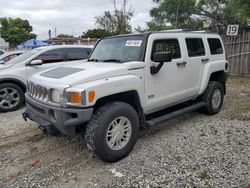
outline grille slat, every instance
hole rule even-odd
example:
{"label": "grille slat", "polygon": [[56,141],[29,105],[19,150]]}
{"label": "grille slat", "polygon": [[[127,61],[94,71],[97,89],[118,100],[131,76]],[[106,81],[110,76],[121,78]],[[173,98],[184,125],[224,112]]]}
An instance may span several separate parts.
{"label": "grille slat", "polygon": [[50,89],[46,87],[36,84],[32,83],[34,82],[28,81],[27,86],[28,84],[27,91],[28,93],[31,97],[41,101],[48,102],[49,102],[49,97]]}

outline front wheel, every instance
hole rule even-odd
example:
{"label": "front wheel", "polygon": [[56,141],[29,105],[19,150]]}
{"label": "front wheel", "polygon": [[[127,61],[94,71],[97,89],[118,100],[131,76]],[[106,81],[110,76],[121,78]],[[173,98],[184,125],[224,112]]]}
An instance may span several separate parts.
{"label": "front wheel", "polygon": [[88,148],[98,155],[99,158],[106,162],[114,162],[119,160],[123,158],[129,154],[133,149],[138,137],[139,129],[139,119],[137,113],[132,106],[126,103],[120,102],[114,102],[104,106],[100,108],[95,112],[87,126],[85,136],[86,143]]}
{"label": "front wheel", "polygon": [[24,101],[24,93],[23,91],[18,85],[10,83],[2,83],[4,84],[0,84],[0,110],[1,112],[5,112],[14,111],[18,109],[23,105]]}
{"label": "front wheel", "polygon": [[202,109],[200,110],[204,113],[208,115],[213,115],[219,112],[220,112],[221,109],[223,104],[224,96],[224,91],[223,86],[220,82],[214,81],[210,81],[206,90],[202,96],[201,98],[206,104],[206,106]]}

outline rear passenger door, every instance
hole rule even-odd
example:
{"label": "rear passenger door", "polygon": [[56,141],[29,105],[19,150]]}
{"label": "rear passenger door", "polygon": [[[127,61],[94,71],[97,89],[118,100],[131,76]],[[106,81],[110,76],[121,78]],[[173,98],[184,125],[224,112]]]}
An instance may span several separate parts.
{"label": "rear passenger door", "polygon": [[68,48],[67,51],[67,61],[63,63],[66,64],[74,64],[78,62],[71,62],[73,61],[77,61],[81,60],[88,59],[88,57],[91,51],[89,49],[85,48]]}
{"label": "rear passenger door", "polygon": [[187,79],[187,88],[186,92],[189,97],[197,95],[199,91],[200,87],[200,85],[205,64],[209,62],[209,58],[206,55],[207,51],[206,53],[207,46],[204,46],[208,43],[204,43],[204,39],[202,37],[198,38],[193,37],[191,38],[185,38],[186,48],[187,48],[186,53],[187,64],[186,67],[188,72]]}

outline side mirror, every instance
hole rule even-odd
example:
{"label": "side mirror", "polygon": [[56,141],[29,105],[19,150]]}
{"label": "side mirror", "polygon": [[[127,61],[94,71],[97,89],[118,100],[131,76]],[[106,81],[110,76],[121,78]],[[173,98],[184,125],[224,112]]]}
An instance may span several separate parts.
{"label": "side mirror", "polygon": [[156,66],[151,66],[150,68],[151,74],[157,74],[160,70],[162,68],[163,64],[167,62],[171,62],[172,60],[172,56],[171,52],[155,52],[153,55],[153,60],[154,62],[158,62],[159,64]]}
{"label": "side mirror", "polygon": [[42,65],[43,61],[40,59],[36,60],[32,60],[29,64],[28,62],[27,66],[35,66]]}

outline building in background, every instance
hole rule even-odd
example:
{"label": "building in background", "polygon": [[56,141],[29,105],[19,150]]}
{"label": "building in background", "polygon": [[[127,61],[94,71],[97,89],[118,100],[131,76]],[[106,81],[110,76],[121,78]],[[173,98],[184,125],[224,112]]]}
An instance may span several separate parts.
{"label": "building in background", "polygon": [[52,38],[45,41],[46,42],[49,44],[54,45],[70,44],[77,45],[95,45],[96,43],[99,39],[97,38],[80,38],[74,37],[72,38]]}
{"label": "building in background", "polygon": [[0,49],[2,49],[7,50],[9,47],[9,43],[5,42],[5,40],[1,38],[0,39]]}

